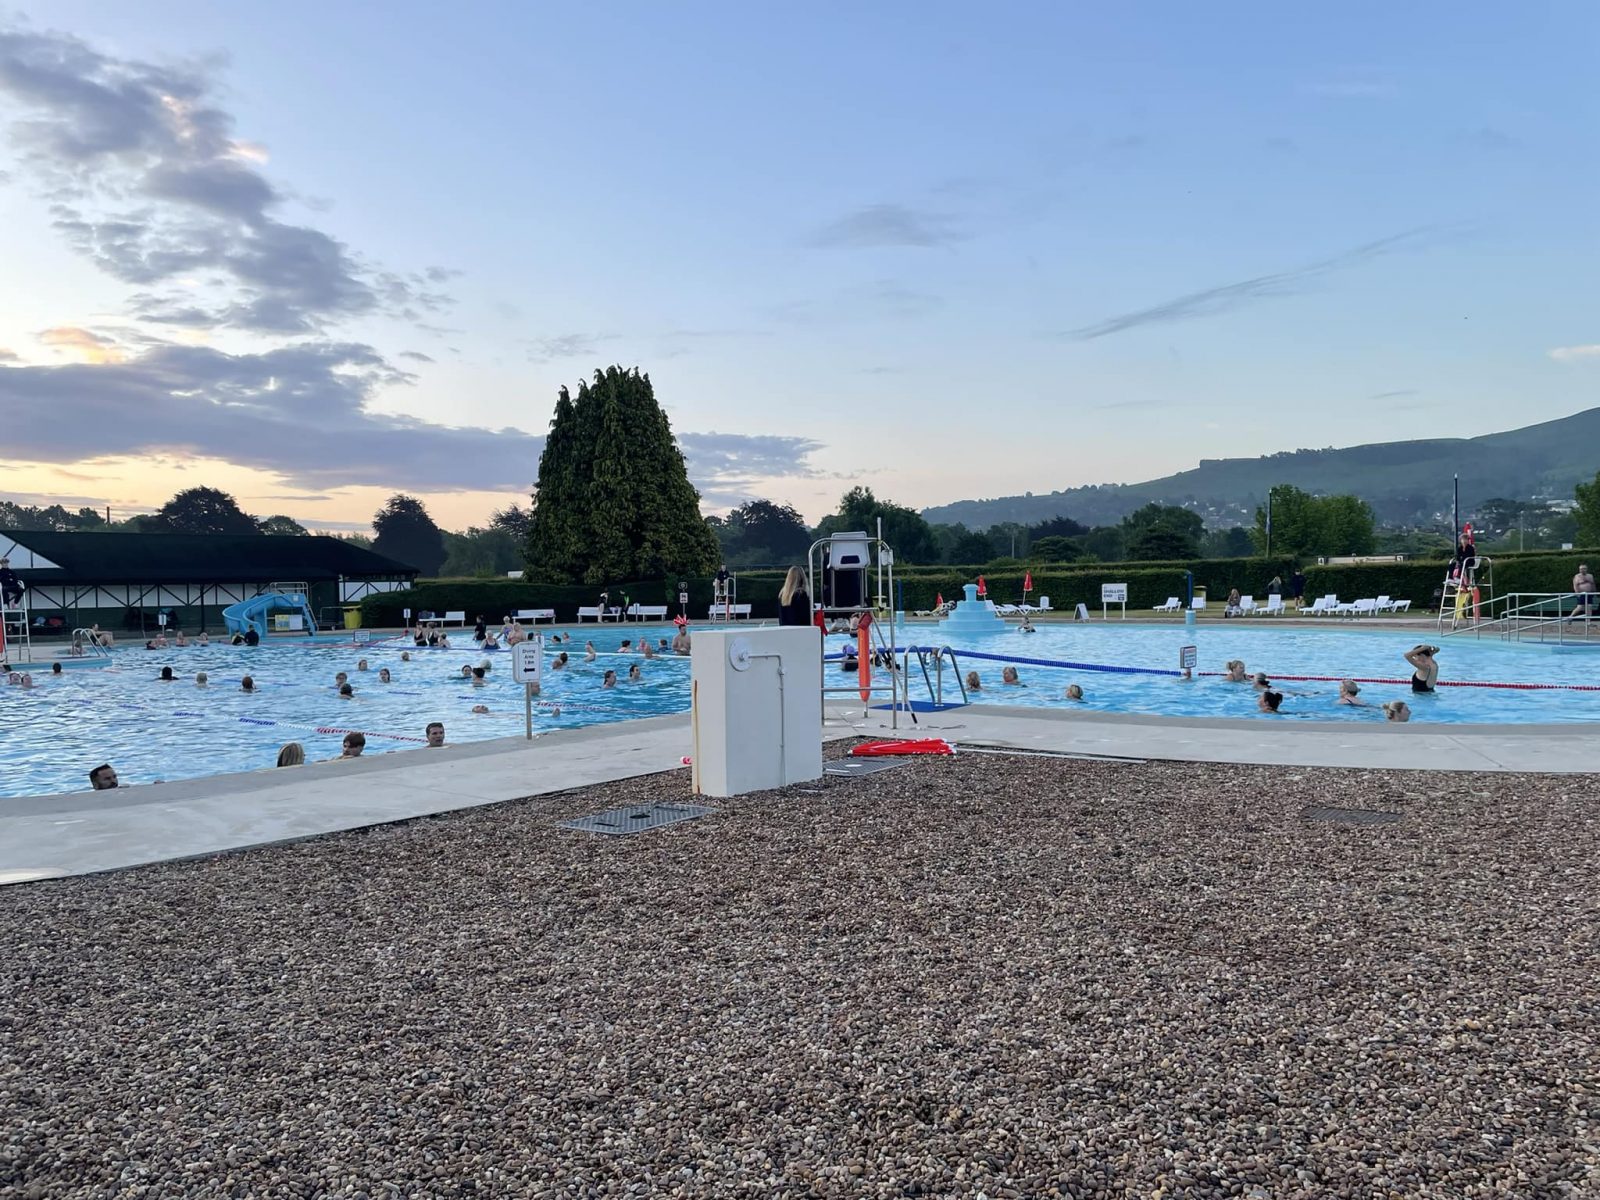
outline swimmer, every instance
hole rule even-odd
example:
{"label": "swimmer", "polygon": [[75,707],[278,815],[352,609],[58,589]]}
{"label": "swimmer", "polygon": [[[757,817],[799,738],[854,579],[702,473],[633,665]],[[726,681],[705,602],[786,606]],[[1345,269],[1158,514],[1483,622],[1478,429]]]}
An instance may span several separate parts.
{"label": "swimmer", "polygon": [[1084,692],[1080,685],[1074,683],[1068,686],[1065,693],[1065,698],[1070,701],[1081,702],[1084,700]]}
{"label": "swimmer", "polygon": [[119,785],[118,775],[111,765],[103,764],[93,769],[88,773],[93,791],[117,789]]}
{"label": "swimmer", "polygon": [[567,653],[563,651],[557,655],[552,661],[551,666],[551,670],[561,670],[567,667],[569,660]]}
{"label": "swimmer", "polygon": [[654,658],[656,653],[654,647],[648,639],[640,639],[640,648],[644,658],[649,659]]}
{"label": "swimmer", "polygon": [[30,672],[24,672],[20,674],[19,685],[25,689],[31,689],[34,685],[34,681]]}
{"label": "swimmer", "polygon": [[1244,662],[1236,659],[1228,661],[1225,665],[1225,672],[1224,681],[1232,683],[1244,683],[1249,681]]}
{"label": "swimmer", "polygon": [[209,647],[209,639],[208,635],[205,631],[201,631],[197,640],[197,645],[201,647]]}
{"label": "swimmer", "polygon": [[495,650],[499,649],[497,638],[495,632],[489,631],[486,634],[481,647],[486,650]]}
{"label": "swimmer", "polygon": [[1017,686],[1021,685],[1020,677],[1015,667],[1007,665],[1002,672],[1002,683],[1006,685]]}
{"label": "swimmer", "polygon": [[1259,691],[1264,691],[1270,689],[1270,681],[1264,673],[1259,672],[1252,676],[1250,681],[1255,688]]}
{"label": "swimmer", "polygon": [[671,649],[674,654],[680,656],[685,656],[691,653],[691,638],[686,627],[680,627],[678,631],[674,636],[671,643]]}
{"label": "swimmer", "polygon": [[197,687],[207,687],[209,681],[207,672],[201,671],[196,674],[194,682]]}
{"label": "swimmer", "polygon": [[623,639],[619,647],[620,652],[628,652],[632,647],[632,643],[631,639]]}
{"label": "swimmer", "polygon": [[386,684],[392,682],[391,671],[387,668],[380,668],[378,675],[379,682]]}
{"label": "swimmer", "polygon": [[493,663],[489,658],[485,657],[478,662],[477,668],[486,672],[492,669]]}
{"label": "swimmer", "polygon": [[1017,633],[1030,634],[1037,632],[1029,616],[1024,614],[1018,627]]}
{"label": "swimmer", "polygon": [[642,672],[639,664],[635,663],[630,666],[628,676],[629,682],[638,682],[642,681]]}
{"label": "swimmer", "polygon": [[471,712],[476,715],[488,715],[490,711],[486,705],[479,704],[472,707]]}
{"label": "swimmer", "polygon": [[450,648],[450,643],[447,634],[442,631],[438,634],[437,645],[440,648]]}
{"label": "swimmer", "polygon": [[357,666],[357,672],[363,672],[369,670],[368,660],[364,658],[358,661]]}
{"label": "swimmer", "polygon": [[471,675],[471,680],[472,686],[477,687],[485,686],[486,678],[486,672],[482,667],[472,668]]}
{"label": "swimmer", "polygon": [[607,669],[604,674],[602,684],[602,688],[614,688],[617,683],[617,676],[615,670]]}
{"label": "swimmer", "polygon": [[669,641],[665,638],[659,638],[656,651],[660,654],[665,654],[669,652]]}
{"label": "swimmer", "polygon": [[412,661],[410,651],[406,651],[401,653],[400,660],[403,662],[408,662]]}
{"label": "swimmer", "polygon": [[58,662],[54,662],[51,666],[51,673],[54,675],[60,675],[63,671],[62,665]]}
{"label": "swimmer", "polygon": [[181,631],[177,631],[175,639],[175,645],[180,648],[189,646],[185,634]]}
{"label": "swimmer", "polygon": [[473,673],[473,667],[469,664],[463,664],[460,669],[460,677],[470,679]]}
{"label": "swimmer", "polygon": [[982,691],[982,687],[979,674],[975,671],[969,671],[966,677],[965,684],[967,691],[972,692]]}
{"label": "swimmer", "polygon": [[246,675],[241,678],[241,690],[248,693],[255,691],[255,682],[251,676]]}
{"label": "swimmer", "polygon": [[585,647],[585,662],[592,662],[596,660],[597,654],[595,647],[592,641],[587,641]]}
{"label": "swimmer", "polygon": [[361,756],[365,748],[366,740],[363,733],[353,731],[345,735],[343,740],[341,758],[356,758]]}
{"label": "swimmer", "polygon": [[1381,707],[1387,721],[1403,723],[1408,722],[1410,718],[1410,711],[1408,705],[1401,699],[1384,703]]}
{"label": "swimmer", "polygon": [[445,744],[445,728],[441,722],[435,721],[428,724],[425,729],[426,744],[430,748],[439,748]]}
{"label": "swimmer", "polygon": [[336,673],[334,686],[338,689],[343,688],[348,682],[348,676],[346,672],[341,671]]}
{"label": "swimmer", "polygon": [[280,749],[276,763],[276,767],[283,767],[304,765],[305,761],[304,747],[298,742],[291,742],[286,744]]}
{"label": "swimmer", "polygon": [[1263,712],[1278,713],[1283,699],[1283,695],[1269,688],[1261,691],[1258,697],[1258,709]]}
{"label": "swimmer", "polygon": [[159,681],[168,682],[175,681],[175,675],[171,666],[165,666],[160,669]]}
{"label": "swimmer", "polygon": [[1439,669],[1435,657],[1439,651],[1439,647],[1425,644],[1420,644],[1405,654],[1404,659],[1415,669],[1410,684],[1413,692],[1418,694],[1435,692]]}
{"label": "swimmer", "polygon": [[1340,682],[1338,698],[1336,704],[1360,707],[1368,707],[1367,703],[1358,698],[1360,690],[1359,685],[1352,679],[1346,679]]}
{"label": "swimmer", "polygon": [[342,698],[348,699],[354,697],[355,693],[353,686],[348,683],[344,683],[339,689],[338,695]]}

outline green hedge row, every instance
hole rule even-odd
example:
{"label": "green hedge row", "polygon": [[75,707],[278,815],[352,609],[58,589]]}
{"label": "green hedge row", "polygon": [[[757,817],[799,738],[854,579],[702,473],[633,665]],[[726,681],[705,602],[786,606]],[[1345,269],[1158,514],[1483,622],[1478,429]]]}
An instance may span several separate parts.
{"label": "green hedge row", "polygon": [[[1193,571],[1195,588],[1205,588],[1213,605],[1235,587],[1263,603],[1274,573],[1287,581],[1292,572],[1286,560],[1254,559],[1200,560],[1185,564],[1055,564],[1034,569],[1030,602],[1048,595],[1055,610],[1071,610],[1079,601],[1098,609],[1101,583],[1127,583],[1129,610],[1148,609],[1172,596],[1187,599],[1186,571]],[[550,585],[513,580],[449,579],[420,581],[414,588],[367,598],[362,603],[363,623],[369,626],[399,625],[403,608],[422,611],[466,610],[469,620],[482,612],[492,623],[515,609],[553,607],[562,621],[575,620],[577,607],[598,604],[598,587]],[[1393,563],[1306,567],[1306,597],[1335,593],[1343,600],[1383,595],[1412,601],[1413,608],[1427,608],[1444,578],[1448,564],[1440,559]],[[1580,561],[1595,566],[1600,553],[1565,551],[1495,557],[1493,568],[1493,593],[1566,591]],[[947,600],[961,599],[963,586],[978,574],[968,567],[911,568],[895,574],[906,611],[931,610],[940,594]],[[738,600],[752,605],[755,617],[774,617],[784,572],[769,571],[738,574]],[[616,584],[609,589],[613,603],[665,604],[677,612],[675,580]],[[990,598],[1002,603],[1022,600],[1023,570],[984,573]],[[690,615],[702,620],[713,598],[709,579],[690,581]]]}

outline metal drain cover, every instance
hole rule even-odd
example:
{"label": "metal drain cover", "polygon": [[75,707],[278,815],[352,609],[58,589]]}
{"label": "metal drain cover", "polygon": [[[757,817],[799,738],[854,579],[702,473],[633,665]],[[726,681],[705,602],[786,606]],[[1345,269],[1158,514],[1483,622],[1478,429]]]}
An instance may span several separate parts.
{"label": "metal drain cover", "polygon": [[711,807],[692,805],[654,804],[618,808],[560,823],[559,828],[609,835],[627,835],[660,828],[683,821],[701,817],[718,811]]}
{"label": "metal drain cover", "polygon": [[1312,819],[1351,824],[1368,825],[1397,823],[1402,815],[1396,812],[1330,807],[1320,807],[1312,806],[1304,809],[1304,815]]}
{"label": "metal drain cover", "polygon": [[906,765],[904,760],[893,760],[866,758],[848,758],[826,763],[824,769],[826,775],[853,777],[860,777]]}

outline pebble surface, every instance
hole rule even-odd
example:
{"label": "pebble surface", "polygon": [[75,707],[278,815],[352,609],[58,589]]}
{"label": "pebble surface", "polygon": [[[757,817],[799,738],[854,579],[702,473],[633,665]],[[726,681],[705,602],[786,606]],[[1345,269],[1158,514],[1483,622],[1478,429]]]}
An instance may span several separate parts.
{"label": "pebble surface", "polygon": [[[1592,778],[1318,770],[965,755],[720,802],[717,815],[623,839],[560,831],[555,822],[623,804],[689,800],[687,771],[195,862],[0,889],[0,1197],[831,1197],[1320,1198],[1600,1196],[1600,801]],[[1400,811],[1398,823],[1361,825],[1308,819],[1305,808],[1326,805]]]}

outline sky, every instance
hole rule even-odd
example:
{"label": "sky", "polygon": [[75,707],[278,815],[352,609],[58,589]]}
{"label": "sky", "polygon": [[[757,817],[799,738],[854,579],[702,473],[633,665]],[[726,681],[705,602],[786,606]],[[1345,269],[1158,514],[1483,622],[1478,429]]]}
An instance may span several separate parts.
{"label": "sky", "polygon": [[360,529],[392,491],[415,493],[448,529],[484,523],[492,510],[527,498],[558,389],[615,362],[650,374],[709,513],[758,497],[791,504],[814,522],[856,483],[910,506],[1160,477],[1210,458],[1514,428],[1599,404],[1600,93],[1593,85],[1600,7],[1573,3],[1266,4],[917,3],[439,4],[403,1],[248,4],[0,4],[0,499],[147,511],[184,486],[222,486],[258,515],[282,512],[315,529]]}

